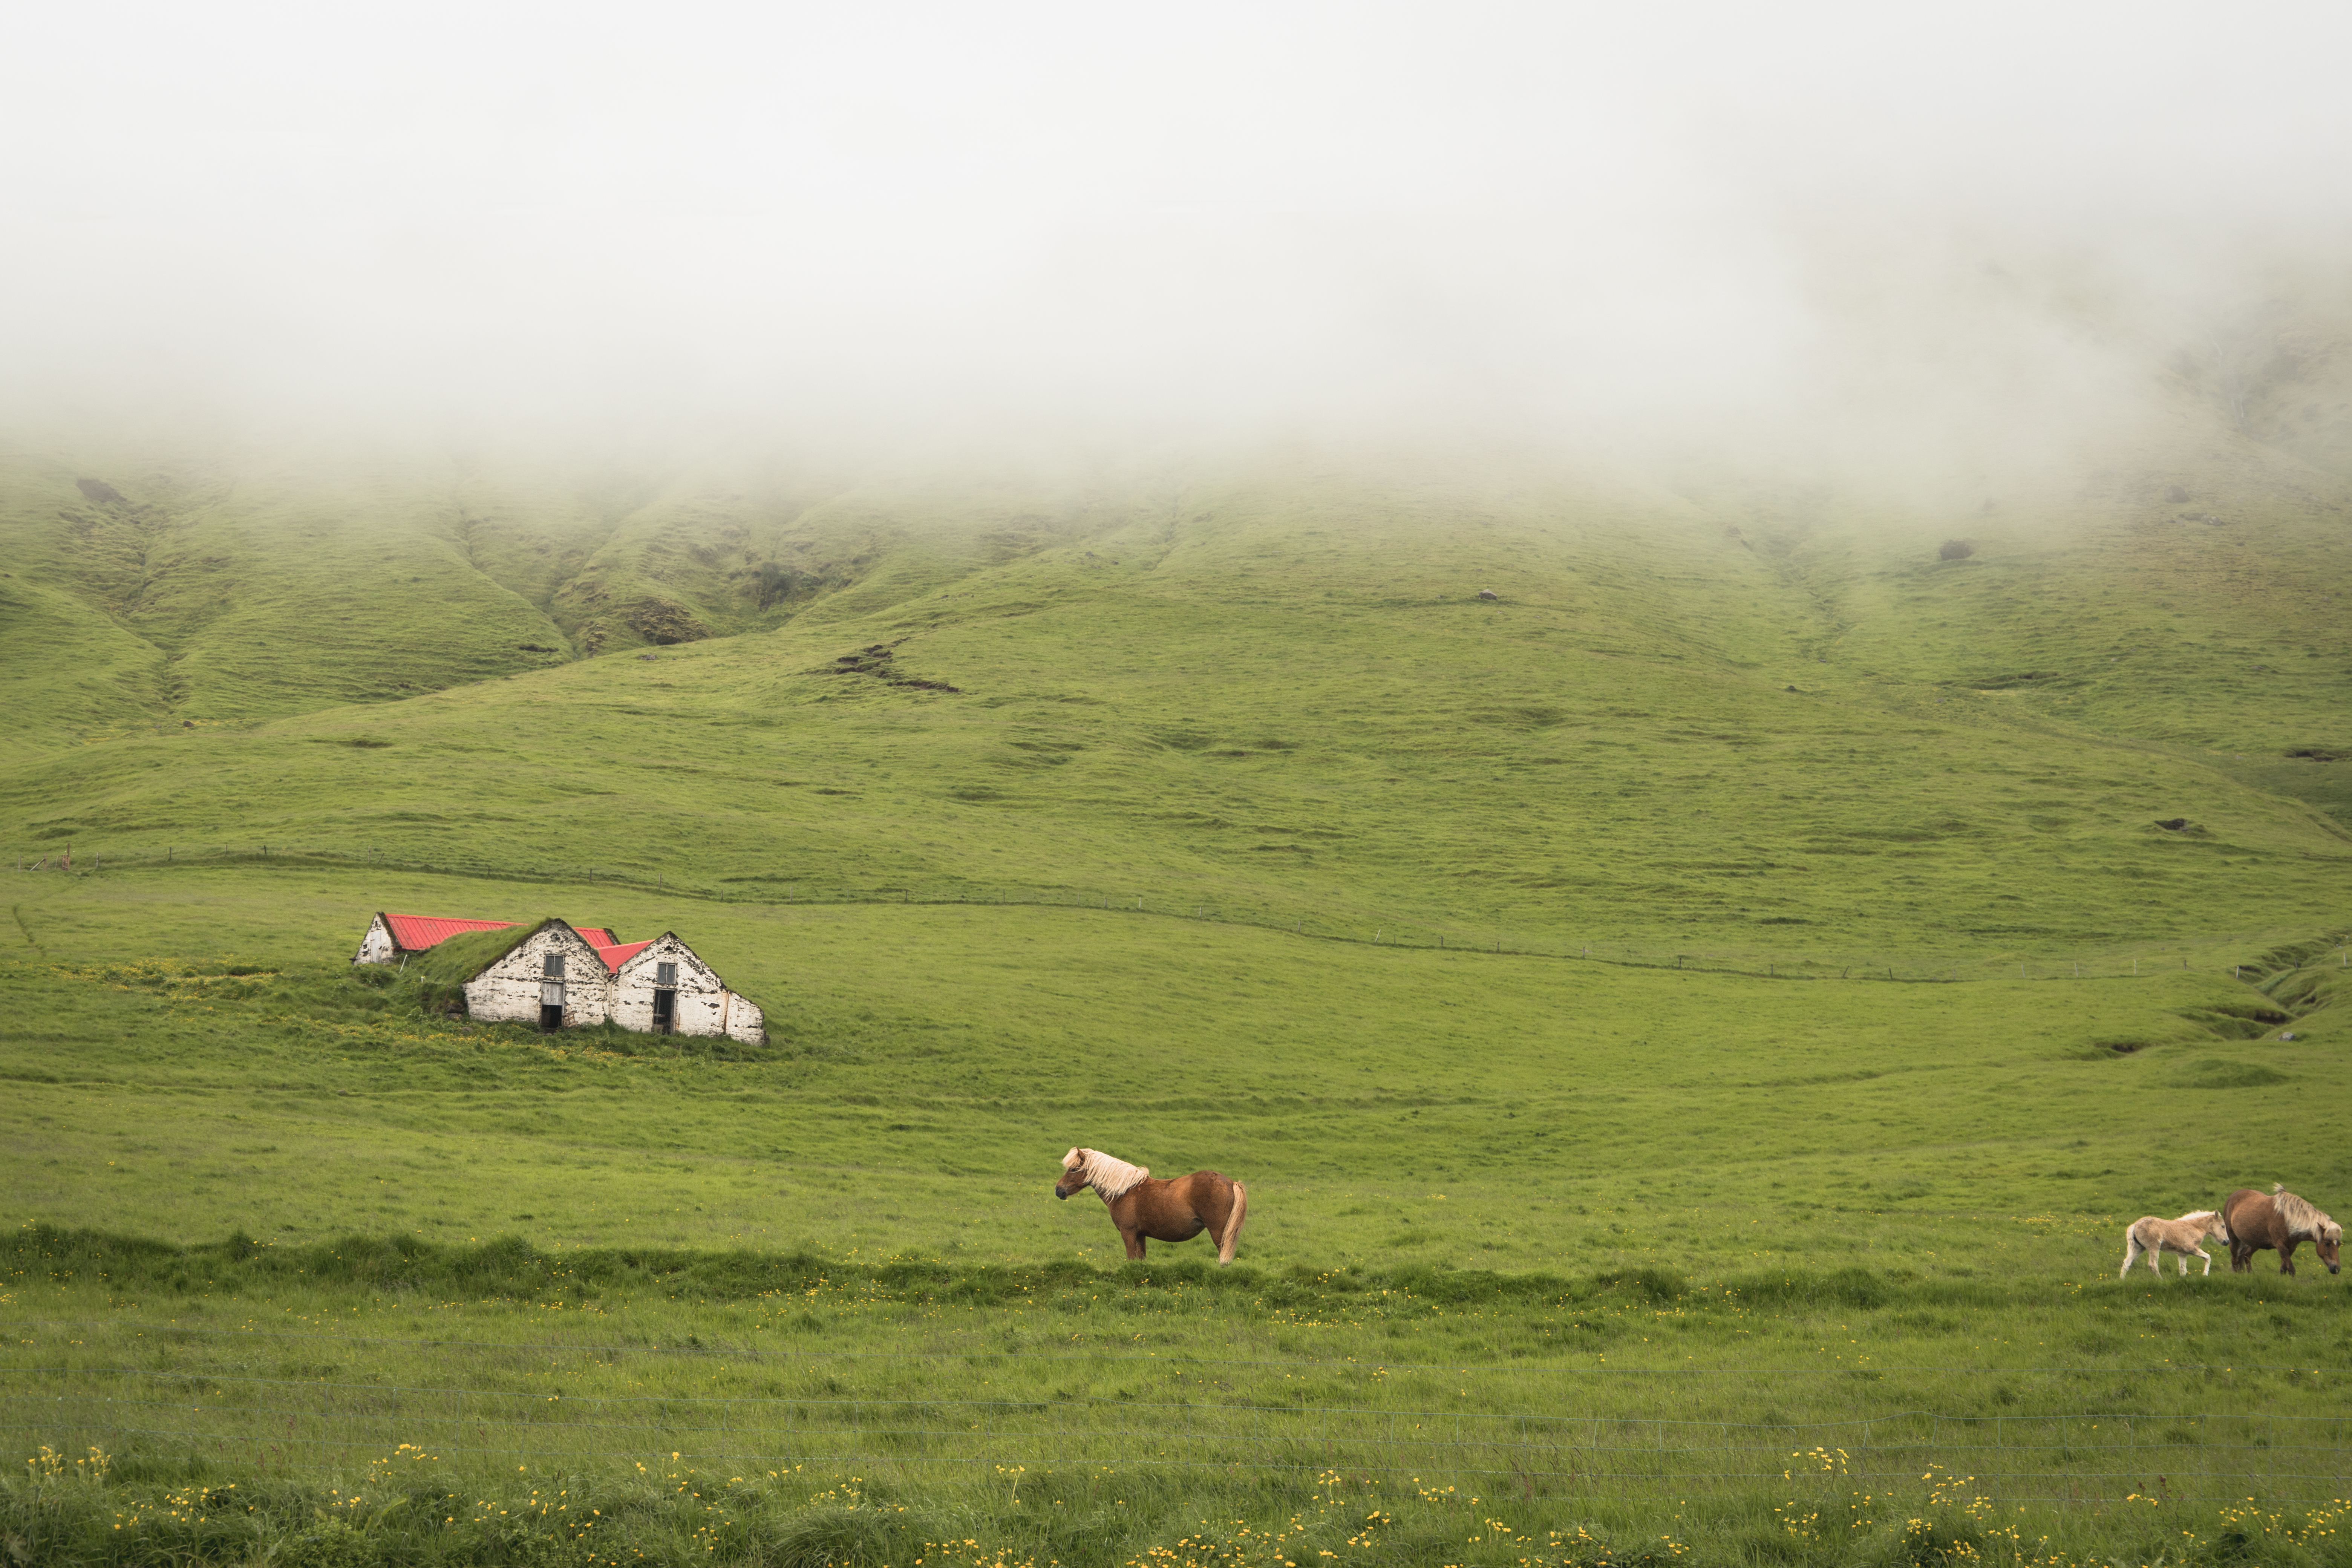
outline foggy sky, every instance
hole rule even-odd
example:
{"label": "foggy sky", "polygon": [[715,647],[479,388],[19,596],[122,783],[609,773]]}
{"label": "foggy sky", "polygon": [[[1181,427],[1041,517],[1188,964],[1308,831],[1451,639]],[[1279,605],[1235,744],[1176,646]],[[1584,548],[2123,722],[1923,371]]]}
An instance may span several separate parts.
{"label": "foggy sky", "polygon": [[2321,278],[2352,251],[2352,120],[2341,70],[2352,28],[2340,6],[2287,5],[55,5],[11,12],[0,112],[0,416],[16,426],[174,420],[446,435],[774,430],[815,442],[1151,441],[1475,430],[1627,434],[1805,428],[1835,440],[1933,447],[1963,428],[1993,442],[2129,406],[2165,352],[2242,315],[2287,267]]}

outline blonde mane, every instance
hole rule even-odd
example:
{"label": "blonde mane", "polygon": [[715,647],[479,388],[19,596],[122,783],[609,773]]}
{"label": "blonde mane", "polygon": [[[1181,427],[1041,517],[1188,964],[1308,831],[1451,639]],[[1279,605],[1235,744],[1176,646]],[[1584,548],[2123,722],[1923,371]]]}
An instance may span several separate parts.
{"label": "blonde mane", "polygon": [[1101,1152],[1081,1148],[1074,1148],[1065,1156],[1064,1168],[1080,1172],[1087,1183],[1108,1202],[1120,1197],[1150,1176],[1149,1169],[1132,1164]]}
{"label": "blonde mane", "polygon": [[2292,1237],[2325,1239],[2332,1243],[2341,1242],[2341,1226],[2328,1215],[2298,1195],[2284,1190],[2282,1184],[2273,1184],[2273,1206]]}

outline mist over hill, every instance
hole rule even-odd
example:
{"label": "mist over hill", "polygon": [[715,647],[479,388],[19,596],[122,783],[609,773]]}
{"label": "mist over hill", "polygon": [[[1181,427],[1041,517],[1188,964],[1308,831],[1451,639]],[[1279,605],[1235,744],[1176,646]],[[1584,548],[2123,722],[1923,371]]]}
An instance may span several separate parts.
{"label": "mist over hill", "polygon": [[[36,1458],[0,1488],[0,1530],[16,1562],[930,1562],[1866,1563],[2340,1560],[2347,1426],[2323,1368],[2342,1300],[2321,1272],[2111,1277],[2124,1225],[2281,1189],[2341,1206],[2352,800],[2352,13],[2340,6],[1363,5],[530,6],[430,0],[370,11],[261,0],[224,7],[17,7],[0,121],[0,1168],[17,1207],[9,1422]],[[452,984],[479,954],[349,963],[374,910],[675,932],[765,1020],[759,1041],[469,1017]],[[1231,1272],[1047,1196],[1076,1144],[1251,1188],[1250,1228]]]}
{"label": "mist over hill", "polygon": [[[2312,928],[2329,921],[2351,855],[2352,634],[2340,609],[2352,484],[2327,467],[2328,356],[2297,345],[2247,379],[2242,417],[2182,371],[2161,416],[2092,457],[1937,500],[1825,470],[1761,472],[1724,453],[1647,465],[1546,454],[1314,452],[976,478],[935,469],[814,479],[779,463],[590,479],[518,463],[141,461],[14,455],[0,507],[16,571],[0,583],[15,725],[0,798],[15,849],[152,858],[264,844],[539,877],[588,868],[737,897],[1104,896],[1493,942],[1498,932],[1768,951],[2047,952]],[[2269,418],[2312,455],[2260,438]]]}
{"label": "mist over hill", "polygon": [[1184,27],[1070,7],[1005,20],[925,9],[583,17],[553,33],[520,13],[420,9],[362,38],[317,13],[270,6],[111,31],[64,11],[26,24],[46,58],[104,61],[111,112],[92,116],[71,72],[30,79],[0,107],[0,188],[17,221],[0,284],[30,307],[0,317],[0,826],[31,863],[67,845],[127,858],[261,842],[511,871],[586,864],[710,890],[1088,889],[1370,924],[1983,950],[2310,927],[2331,910],[2347,845],[2346,531],[2352,523],[2352,154],[2329,65],[2344,18],[2315,7],[2136,23],[2062,8],[1897,16],[1854,5],[1767,18],[1700,6],[1608,17],[1504,5],[1435,26],[1408,11],[1204,13]]}
{"label": "mist over hill", "polygon": [[2341,292],[2352,157],[2333,68],[2347,24],[2323,5],[2117,18],[2096,7],[1989,5],[1900,15],[1842,2],[1767,16],[1699,3],[1616,13],[1500,4],[1439,19],[1405,8],[1211,9],[1186,26],[1059,5],[998,18],[917,5],[834,14],[709,5],[664,21],[585,13],[553,29],[529,10],[425,5],[368,29],[272,0],[227,14],[149,16],[129,28],[70,9],[26,19],[25,50],[71,66],[29,76],[0,108],[0,187],[13,219],[0,284],[22,307],[0,316],[0,416],[40,440],[342,445],[431,454],[528,443],[593,467],[699,459],[731,441],[835,458],[1090,461],[1105,453],[1254,450],[1270,441],[1744,446],[1939,482],[1982,466],[2058,459],[2140,417],[2149,374],[2187,351],[2225,396],[2275,299]]}

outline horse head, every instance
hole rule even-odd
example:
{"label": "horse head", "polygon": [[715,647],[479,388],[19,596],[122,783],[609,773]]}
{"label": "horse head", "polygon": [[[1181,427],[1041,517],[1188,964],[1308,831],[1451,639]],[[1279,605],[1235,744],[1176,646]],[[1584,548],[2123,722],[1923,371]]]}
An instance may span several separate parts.
{"label": "horse head", "polygon": [[1057,1199],[1065,1200],[1091,1184],[1087,1173],[1085,1156],[1086,1151],[1073,1147],[1062,1161],[1063,1169],[1053,1189]]}
{"label": "horse head", "polygon": [[2333,1220],[2323,1217],[2323,1222],[2314,1227],[2314,1242],[2315,1253],[2333,1276],[2340,1272],[2340,1247],[2342,1237],[2342,1226]]}
{"label": "horse head", "polygon": [[2225,1240],[2229,1239],[2229,1231],[2226,1224],[2219,1211],[2198,1211],[2185,1217],[2199,1226],[2198,1236],[2217,1237]]}

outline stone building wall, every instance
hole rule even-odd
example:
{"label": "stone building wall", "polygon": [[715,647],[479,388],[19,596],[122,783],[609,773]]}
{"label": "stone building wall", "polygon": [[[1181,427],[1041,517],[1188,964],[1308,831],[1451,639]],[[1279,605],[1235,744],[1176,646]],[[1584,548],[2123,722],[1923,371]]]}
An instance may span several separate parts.
{"label": "stone building wall", "polygon": [[602,1024],[610,1016],[612,977],[593,948],[568,926],[552,921],[533,932],[496,963],[467,982],[464,988],[469,1017],[485,1022],[512,1021],[538,1026],[546,983],[545,960],[551,954],[563,958],[563,1028]]}
{"label": "stone building wall", "polygon": [[352,961],[353,964],[368,963],[378,964],[392,963],[397,952],[396,943],[382,915],[373,916],[359,950]]}
{"label": "stone building wall", "polygon": [[[622,1028],[648,1033],[656,1028],[656,992],[669,988],[674,994],[671,1030],[679,1034],[728,1037],[751,1044],[765,1043],[763,1013],[757,1005],[732,991],[673,932],[667,932],[624,963],[614,982],[611,1016]],[[660,984],[661,965],[674,964],[673,986]]]}

